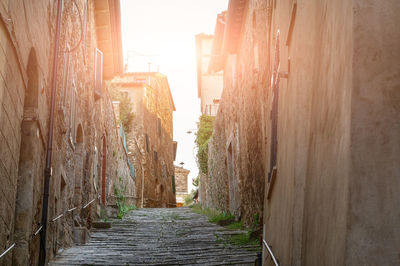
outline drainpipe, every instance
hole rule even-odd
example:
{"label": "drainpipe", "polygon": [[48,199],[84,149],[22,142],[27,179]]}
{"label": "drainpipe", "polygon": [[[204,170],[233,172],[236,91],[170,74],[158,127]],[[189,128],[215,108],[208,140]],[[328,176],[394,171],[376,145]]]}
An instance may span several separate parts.
{"label": "drainpipe", "polygon": [[142,187],[141,191],[142,189],[141,193],[142,197],[141,198],[141,208],[143,208],[144,204],[144,164],[142,164]]}
{"label": "drainpipe", "polygon": [[52,173],[51,168],[52,155],[53,133],[54,121],[55,105],[56,95],[57,73],[58,66],[59,48],[60,35],[62,10],[63,4],[63,0],[58,0],[57,18],[56,31],[56,36],[54,50],[52,81],[51,100],[50,116],[48,134],[48,138],[46,156],[46,165],[44,173],[44,187],[43,198],[42,215],[42,219],[41,223],[43,227],[40,236],[40,244],[39,265],[44,266],[46,261],[46,233],[47,229],[48,209],[48,202],[49,192],[50,178]]}

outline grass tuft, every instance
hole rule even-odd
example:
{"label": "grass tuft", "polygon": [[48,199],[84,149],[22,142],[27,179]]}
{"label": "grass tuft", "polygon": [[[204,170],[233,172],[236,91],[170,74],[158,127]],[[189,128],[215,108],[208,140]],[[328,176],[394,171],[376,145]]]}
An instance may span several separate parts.
{"label": "grass tuft", "polygon": [[244,228],[243,223],[241,222],[236,222],[229,224],[227,227],[228,229],[233,230],[243,230]]}
{"label": "grass tuft", "polygon": [[258,239],[254,239],[250,237],[250,232],[246,232],[248,233],[243,233],[231,236],[229,239],[229,242],[234,245],[241,246],[251,245],[252,246],[259,246],[260,244],[259,240]]}

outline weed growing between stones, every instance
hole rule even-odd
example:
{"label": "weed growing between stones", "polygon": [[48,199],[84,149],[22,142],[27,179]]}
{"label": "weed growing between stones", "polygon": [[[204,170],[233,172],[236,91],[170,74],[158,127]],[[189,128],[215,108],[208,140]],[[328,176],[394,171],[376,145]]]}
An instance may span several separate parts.
{"label": "weed growing between stones", "polygon": [[251,231],[246,232],[248,233],[243,233],[231,236],[230,235],[229,241],[231,244],[239,246],[249,246],[247,245],[254,246],[259,246],[260,244],[259,240],[257,239],[251,238]]}
{"label": "weed growing between stones", "polygon": [[119,177],[119,185],[115,184],[114,185],[114,192],[116,199],[116,203],[118,210],[117,218],[120,219],[122,219],[124,215],[128,212],[132,210],[136,210],[138,208],[134,205],[127,205],[126,202],[125,191],[126,193],[126,187],[124,183],[122,181],[122,177]]}
{"label": "weed growing between stones", "polygon": [[[210,222],[223,226],[231,230],[239,230],[243,231],[244,230],[248,232],[242,232],[229,237],[226,241],[231,244],[239,246],[260,246],[260,242],[255,233],[255,225],[250,228],[245,228],[241,221],[235,221],[235,216],[227,212],[220,212],[212,209],[206,208],[203,209],[199,204],[195,204],[191,206],[193,212],[203,215],[207,216]],[[254,218],[258,218],[255,214]],[[259,219],[255,219],[256,222]],[[219,240],[219,238],[216,239]]]}
{"label": "weed growing between stones", "polygon": [[235,218],[234,215],[233,215],[228,212],[220,212],[212,209],[206,208],[202,209],[200,205],[198,204],[193,204],[195,205],[191,206],[192,210],[196,213],[204,215],[208,217],[209,218],[209,222],[215,223],[220,225],[225,226],[235,222]]}
{"label": "weed growing between stones", "polygon": [[231,230],[243,230],[244,228],[244,226],[242,222],[240,220],[239,222],[235,222],[228,225],[227,228]]}

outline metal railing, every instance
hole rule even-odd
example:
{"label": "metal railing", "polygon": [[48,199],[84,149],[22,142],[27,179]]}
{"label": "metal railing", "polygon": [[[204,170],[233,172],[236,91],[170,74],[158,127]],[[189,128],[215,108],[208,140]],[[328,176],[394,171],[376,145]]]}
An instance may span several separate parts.
{"label": "metal railing", "polygon": [[[86,208],[96,200],[96,198],[94,198],[94,199],[90,201],[82,207],[81,208],[81,209],[85,209]],[[54,222],[63,217],[64,215],[64,213],[60,214],[51,220],[53,222]],[[71,212],[77,209],[78,209],[80,208],[76,206],[72,208],[67,210],[67,212]],[[38,231],[40,231],[41,230],[43,226],[41,226]]]}
{"label": "metal railing", "polygon": [[[14,242],[9,248],[2,253],[1,252],[0,258],[1,258],[7,254],[8,252],[14,248],[16,244]],[[39,225],[41,226],[33,233],[32,237],[34,237],[38,235],[41,231],[43,229],[43,225]],[[63,217],[64,215],[65,214],[61,214],[50,220],[53,222],[54,222]],[[96,198],[87,203],[87,204],[82,207],[82,209],[84,209],[86,208],[96,200]],[[78,207],[74,207],[68,210],[67,211],[67,212],[71,212],[77,209],[78,209]]]}
{"label": "metal railing", "polygon": [[5,255],[11,250],[14,248],[15,244],[16,243],[13,244],[6,250],[0,255],[0,259],[1,258]]}
{"label": "metal railing", "polygon": [[269,254],[272,260],[276,266],[280,266],[279,265],[276,258],[275,257],[271,249],[265,239],[262,240],[264,245],[268,251]]}
{"label": "metal railing", "polygon": [[43,225],[41,225],[38,229],[33,235],[34,236],[35,236],[43,229]]}

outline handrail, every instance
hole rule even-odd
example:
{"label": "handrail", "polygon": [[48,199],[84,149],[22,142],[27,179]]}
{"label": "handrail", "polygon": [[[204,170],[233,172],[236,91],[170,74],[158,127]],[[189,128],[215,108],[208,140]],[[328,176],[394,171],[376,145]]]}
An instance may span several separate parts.
{"label": "handrail", "polygon": [[85,205],[84,205],[82,209],[85,209],[87,207],[97,199],[94,199],[92,200]]}
{"label": "handrail", "polygon": [[68,212],[75,211],[73,210],[77,209],[77,207],[74,207],[66,211]]}
{"label": "handrail", "polygon": [[54,222],[60,218],[63,217],[64,214],[61,214],[59,215],[53,219],[52,218],[52,222]]}
{"label": "handrail", "polygon": [[263,239],[263,243],[266,247],[268,251],[268,252],[270,255],[273,261],[276,266],[280,266],[279,265],[273,253],[265,239]]}
{"label": "handrail", "polygon": [[[92,200],[82,207],[82,209],[84,209],[88,207],[88,206],[96,200],[96,198]],[[56,221],[57,220],[63,216],[65,215],[63,214],[61,214],[59,215],[53,219],[52,218],[52,222]],[[67,210],[67,212],[71,212],[77,209],[78,209],[78,207],[74,207],[72,208]],[[40,229],[43,227],[39,228]]]}
{"label": "handrail", "polygon": [[33,235],[34,236],[35,236],[43,229],[43,225],[41,225],[38,229]]}
{"label": "handrail", "polygon": [[6,250],[0,255],[0,259],[1,258],[13,248],[14,248],[15,244],[16,243],[13,244]]}

